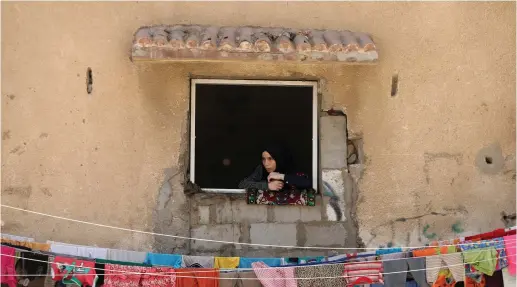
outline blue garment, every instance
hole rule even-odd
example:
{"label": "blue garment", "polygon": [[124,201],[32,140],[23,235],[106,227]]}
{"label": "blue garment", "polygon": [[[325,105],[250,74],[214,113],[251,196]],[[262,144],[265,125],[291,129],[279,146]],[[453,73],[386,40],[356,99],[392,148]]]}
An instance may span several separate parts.
{"label": "blue garment", "polygon": [[398,253],[402,252],[402,248],[398,247],[394,247],[392,248],[382,249],[378,249],[376,250],[376,254],[377,256],[382,255],[394,253]]}
{"label": "blue garment", "polygon": [[406,281],[406,287],[419,287],[419,286],[416,281],[412,281],[414,280],[410,281]]}
{"label": "blue garment", "polygon": [[147,253],[147,255],[144,263],[153,265],[154,266],[167,266],[175,268],[180,268],[182,263],[182,257],[181,255],[169,254],[165,254]]}
{"label": "blue garment", "polygon": [[251,263],[256,262],[263,262],[270,267],[276,267],[281,266],[282,261],[281,258],[249,258],[241,257],[240,260],[238,268],[252,268]]}

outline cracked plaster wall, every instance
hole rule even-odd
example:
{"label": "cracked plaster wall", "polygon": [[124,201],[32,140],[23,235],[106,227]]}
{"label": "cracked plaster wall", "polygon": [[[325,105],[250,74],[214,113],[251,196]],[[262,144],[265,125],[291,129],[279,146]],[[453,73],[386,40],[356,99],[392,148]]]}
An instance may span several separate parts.
{"label": "cracked plaster wall", "polygon": [[[387,244],[410,245],[436,238],[483,231],[502,226],[501,211],[512,213],[515,207],[515,3],[448,2],[440,3],[279,3],[251,3],[123,2],[42,3],[2,2],[2,203],[78,219],[142,230],[189,236],[188,201],[180,187],[184,179],[185,140],[190,76],[278,79],[321,79],[322,109],[344,108],[348,118],[349,135],[363,140],[364,167],[350,166],[350,177],[357,182],[357,200],[351,198],[350,217],[357,220],[358,243],[374,246]],[[134,64],[128,60],[133,31],[143,25],[189,22],[203,24],[277,26],[362,30],[372,34],[380,52],[380,63],[375,66],[308,65],[245,63]],[[142,250],[181,251],[190,248],[184,240],[156,239],[152,236],[81,225],[2,209],[3,232],[73,243]],[[390,97],[391,77],[395,72],[400,76],[397,97]],[[85,81],[87,66],[92,68],[92,94],[87,94]],[[488,168],[482,164],[487,148],[497,168]]]}

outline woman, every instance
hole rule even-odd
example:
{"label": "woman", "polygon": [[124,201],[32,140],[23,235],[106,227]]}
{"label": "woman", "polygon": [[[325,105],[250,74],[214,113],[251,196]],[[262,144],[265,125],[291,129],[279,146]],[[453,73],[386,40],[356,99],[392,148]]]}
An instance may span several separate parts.
{"label": "woman", "polygon": [[262,151],[262,164],[256,167],[253,173],[241,181],[238,186],[247,190],[249,204],[257,203],[258,204],[285,204],[308,205],[313,205],[314,201],[314,190],[311,189],[311,181],[308,176],[302,173],[293,173],[291,169],[291,161],[287,151],[280,146],[276,145],[272,145]]}

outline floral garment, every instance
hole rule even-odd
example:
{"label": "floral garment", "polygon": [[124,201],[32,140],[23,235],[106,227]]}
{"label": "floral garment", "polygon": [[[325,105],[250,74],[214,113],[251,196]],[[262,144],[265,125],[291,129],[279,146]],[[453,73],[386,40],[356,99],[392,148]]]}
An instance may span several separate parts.
{"label": "floral garment", "polygon": [[274,205],[294,205],[315,206],[315,198],[316,192],[314,189],[294,190],[270,191],[265,191],[252,188],[247,190],[247,204]]}

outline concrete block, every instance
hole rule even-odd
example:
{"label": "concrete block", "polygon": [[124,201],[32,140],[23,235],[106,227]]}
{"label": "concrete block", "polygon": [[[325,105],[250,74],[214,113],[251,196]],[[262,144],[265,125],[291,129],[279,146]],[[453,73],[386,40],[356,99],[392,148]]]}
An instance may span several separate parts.
{"label": "concrete block", "polygon": [[254,223],[267,222],[267,206],[263,205],[248,205],[245,200],[233,200],[231,206],[233,214],[233,218],[234,222],[239,222],[246,221],[250,223]]}
{"label": "concrete block", "polygon": [[321,204],[316,203],[316,206],[306,206],[300,207],[301,217],[301,221],[304,222],[321,221],[322,217]]}
{"label": "concrete block", "polygon": [[325,206],[327,218],[330,221],[345,221],[346,219],[344,215],[345,209],[345,185],[343,179],[343,174],[341,170],[337,169],[331,170],[322,170],[322,179],[324,191],[324,197],[328,198],[328,200],[325,200]]}
{"label": "concrete block", "polygon": [[318,224],[308,224],[304,226],[306,239],[305,246],[344,246],[347,234],[344,225],[341,223],[323,223]]}
{"label": "concrete block", "polygon": [[[220,225],[204,225],[191,229],[191,237],[196,238],[209,239],[225,241],[234,242],[238,242],[241,234],[239,225],[229,224],[224,224]],[[191,249],[196,250],[219,250],[224,246],[229,244],[226,243],[208,242],[206,241],[192,240]]]}
{"label": "concrete block", "polygon": [[347,155],[346,121],[345,116],[325,116],[320,118],[320,132],[321,166],[322,168],[337,169],[345,168],[347,165],[346,159]]}
{"label": "concrete block", "polygon": [[273,210],[274,218],[274,222],[284,223],[295,222],[301,221],[301,207],[299,206],[274,206]]}
{"label": "concrete block", "polygon": [[255,224],[251,224],[250,231],[251,243],[263,244],[286,245],[297,245],[297,228],[295,223],[288,224],[268,223],[257,223]]}
{"label": "concrete block", "polygon": [[219,224],[232,223],[234,222],[234,215],[232,209],[232,203],[229,198],[221,201],[215,205],[216,212],[215,215],[215,222]]}
{"label": "concrete block", "polygon": [[199,206],[198,209],[199,224],[208,224],[210,220],[210,207],[208,206]]}

